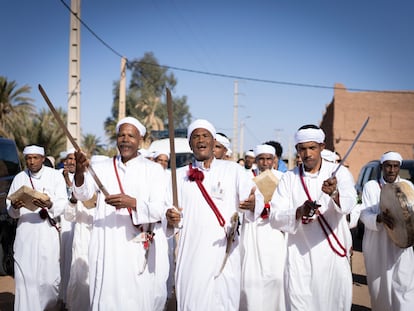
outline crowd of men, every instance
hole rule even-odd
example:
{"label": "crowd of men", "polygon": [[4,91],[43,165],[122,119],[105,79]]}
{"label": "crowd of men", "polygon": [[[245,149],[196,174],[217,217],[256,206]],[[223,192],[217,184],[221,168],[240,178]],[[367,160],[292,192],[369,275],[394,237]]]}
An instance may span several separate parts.
{"label": "crowd of men", "polygon": [[[174,181],[168,168],[169,151],[157,150],[149,160],[139,148],[147,129],[136,118],[126,117],[116,124],[118,155],[112,158],[97,156],[88,159],[82,151],[71,149],[61,154],[64,165],[60,170],[44,165],[46,158],[43,146],[29,145],[23,151],[27,168],[16,176],[11,186],[7,203],[9,216],[19,219],[14,247],[15,271],[15,310],[165,310],[174,300],[174,309],[183,310],[350,310],[352,305],[352,274],[350,264],[352,238],[346,216],[356,208],[361,209],[361,218],[367,229],[364,252],[372,310],[411,310],[414,303],[414,255],[412,247],[400,249],[390,240],[385,227],[392,228],[397,225],[391,214],[379,209],[381,187],[388,183],[404,182],[414,189],[411,183],[400,178],[398,174],[402,159],[398,152],[386,152],[381,156],[382,176],[380,180],[368,183],[364,189],[362,205],[357,207],[357,196],[352,175],[344,165],[338,164],[334,153],[325,151],[324,131],[315,125],[303,125],[294,136],[298,165],[289,171],[282,159],[282,148],[278,142],[268,141],[256,146],[239,161],[231,161],[230,140],[207,120],[197,119],[188,126],[187,137],[194,157],[192,162],[176,171]],[[14,197],[24,187],[30,195]]]}

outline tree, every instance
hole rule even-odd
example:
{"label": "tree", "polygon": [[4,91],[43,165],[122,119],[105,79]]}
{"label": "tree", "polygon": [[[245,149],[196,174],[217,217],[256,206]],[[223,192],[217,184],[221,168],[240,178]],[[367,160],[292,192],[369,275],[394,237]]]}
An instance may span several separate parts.
{"label": "tree", "polygon": [[[147,134],[154,130],[162,130],[168,126],[168,118],[167,109],[165,101],[165,89],[169,88],[172,93],[177,83],[176,79],[172,73],[167,73],[167,69],[159,65],[157,60],[152,53],[145,53],[144,57],[139,60],[134,60],[128,63],[128,69],[132,70],[126,101],[126,115],[135,117],[141,121],[147,128]],[[187,97],[182,97],[173,99],[175,105],[174,120],[176,126],[185,127],[191,122],[191,116],[188,105],[186,103]],[[113,142],[115,139],[115,126],[118,118],[119,88],[119,82],[114,83],[114,100],[112,110],[112,116],[105,121],[105,131]],[[151,141],[150,135],[146,134],[144,145],[148,145]]]}
{"label": "tree", "polygon": [[103,146],[100,142],[100,138],[95,136],[97,135],[89,134],[85,134],[87,135],[83,136],[82,143],[82,150],[87,154],[89,158],[93,155],[98,154],[105,154],[106,152]]}
{"label": "tree", "polygon": [[18,130],[26,120],[32,118],[35,114],[35,107],[30,103],[34,100],[26,96],[23,94],[30,93],[31,89],[30,87],[26,85],[17,89],[17,83],[14,81],[9,82],[6,77],[0,76],[0,135],[9,138],[16,139],[16,130]]}

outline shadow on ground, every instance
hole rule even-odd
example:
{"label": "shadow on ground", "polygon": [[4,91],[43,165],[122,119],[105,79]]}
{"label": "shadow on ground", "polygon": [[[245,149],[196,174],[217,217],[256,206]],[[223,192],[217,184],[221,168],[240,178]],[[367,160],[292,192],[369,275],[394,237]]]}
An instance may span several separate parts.
{"label": "shadow on ground", "polygon": [[370,311],[371,309],[372,308],[367,308],[369,307],[359,305],[353,304],[351,308],[351,311]]}
{"label": "shadow on ground", "polygon": [[6,293],[0,293],[0,310],[3,311],[13,311],[14,305],[14,294],[5,292]]}

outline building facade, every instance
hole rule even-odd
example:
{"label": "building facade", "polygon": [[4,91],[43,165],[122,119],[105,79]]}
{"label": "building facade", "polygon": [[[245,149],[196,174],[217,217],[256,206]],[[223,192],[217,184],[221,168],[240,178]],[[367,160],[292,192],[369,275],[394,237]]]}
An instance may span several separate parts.
{"label": "building facade", "polygon": [[404,159],[414,159],[414,91],[392,91],[370,92],[350,92],[341,84],[335,84],[334,98],[327,106],[320,125],[326,134],[326,148],[335,151],[344,156],[366,119],[370,118],[367,126],[346,161],[356,181],[361,167],[369,161],[379,159],[384,152],[393,150],[400,153]]}

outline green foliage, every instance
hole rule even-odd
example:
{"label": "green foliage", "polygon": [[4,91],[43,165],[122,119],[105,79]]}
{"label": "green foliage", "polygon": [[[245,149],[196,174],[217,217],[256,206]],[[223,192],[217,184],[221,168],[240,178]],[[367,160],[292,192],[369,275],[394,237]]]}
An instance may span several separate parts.
{"label": "green foliage", "polygon": [[[157,60],[152,53],[147,53],[139,60],[134,60],[128,63],[127,67],[131,72],[131,77],[126,96],[126,107],[125,115],[135,117],[145,125],[149,134],[153,130],[164,130],[168,125],[168,117],[165,94],[168,87],[172,93],[177,83],[176,79],[172,73],[168,73],[166,68],[159,65]],[[174,108],[174,123],[176,128],[181,127],[187,127],[191,120],[191,116],[187,102],[186,96],[180,98],[178,97],[173,98]],[[119,91],[119,82],[114,82],[114,99],[112,109],[112,116],[105,121],[105,131],[113,143],[116,139],[115,134],[115,127],[118,119]],[[149,144],[150,138],[147,133],[145,143]]]}

